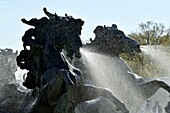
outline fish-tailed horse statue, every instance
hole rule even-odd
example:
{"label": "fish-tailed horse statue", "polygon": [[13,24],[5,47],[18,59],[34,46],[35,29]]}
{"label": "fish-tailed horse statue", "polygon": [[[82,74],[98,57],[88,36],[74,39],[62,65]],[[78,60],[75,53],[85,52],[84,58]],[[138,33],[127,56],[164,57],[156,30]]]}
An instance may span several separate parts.
{"label": "fish-tailed horse statue", "polygon": [[34,28],[27,30],[22,38],[24,50],[22,50],[17,58],[17,63],[21,69],[27,69],[28,71],[26,79],[23,85],[30,89],[39,89],[38,98],[33,106],[31,110],[24,111],[31,113],[72,113],[76,112],[75,108],[79,103],[97,98],[101,96],[108,99],[115,105],[115,112],[120,111],[123,113],[129,113],[125,106],[123,102],[119,100],[108,90],[104,88],[101,88],[89,85],[83,85],[83,77],[78,69],[71,65],[65,56],[62,51],[66,51],[66,55],[71,59],[74,57],[80,58],[81,56],[79,49],[83,46],[80,38],[81,32],[82,27],[85,22],[80,19],[75,19],[71,16],[65,15],[65,17],[58,16],[57,14],[52,14],[48,12],[46,8],[43,8],[44,12],[48,17],[44,17],[40,19],[34,18],[28,21],[26,19],[22,19],[23,23],[33,26]]}
{"label": "fish-tailed horse statue", "polygon": [[[132,54],[141,52],[140,45],[138,42],[127,36],[120,30],[118,30],[117,25],[113,24],[111,27],[101,26],[97,26],[95,30],[94,29],[95,37],[92,41],[84,46],[84,50],[87,52],[95,53],[96,57],[101,56],[102,56],[102,54],[106,55],[104,58],[108,58],[106,56],[108,56],[109,60],[104,61],[105,64],[112,64],[108,66],[111,66],[113,63],[113,68],[110,72],[109,71],[108,67],[103,70],[98,66],[97,65],[96,69],[106,72],[103,76],[99,76],[103,79],[98,79],[99,81],[102,80],[103,83],[108,83],[108,78],[105,82],[104,79],[106,75],[110,80],[114,80],[109,84],[104,86],[112,90],[115,95],[125,102],[127,108],[132,109],[129,111],[136,113],[135,109],[133,105],[137,106],[139,104],[135,104],[139,102],[141,104],[145,100],[146,100],[156,93],[161,87],[170,93],[170,88],[168,84],[161,80],[157,79],[152,80],[148,81],[144,79],[138,75],[134,73],[133,72],[129,67],[119,56],[122,53],[127,53]],[[110,84],[117,84],[115,88],[114,86]],[[85,74],[85,75],[89,76],[89,73]],[[99,74],[95,76],[98,76],[102,73],[97,73]],[[108,72],[112,74],[107,74],[107,70],[108,71]],[[88,77],[84,76],[86,77],[84,78],[90,78]],[[94,76],[94,73],[91,75]],[[95,58],[93,58],[94,62]],[[94,69],[95,71],[95,67],[93,67]],[[100,63],[97,64],[100,65]]]}

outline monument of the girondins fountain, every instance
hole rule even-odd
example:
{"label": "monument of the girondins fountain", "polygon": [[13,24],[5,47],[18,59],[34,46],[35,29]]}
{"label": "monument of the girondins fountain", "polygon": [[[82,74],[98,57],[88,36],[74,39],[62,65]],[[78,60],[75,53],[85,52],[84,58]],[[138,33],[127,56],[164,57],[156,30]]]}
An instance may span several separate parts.
{"label": "monument of the girondins fountain", "polygon": [[[133,73],[124,61],[119,58],[119,53],[137,53],[141,52],[140,48],[140,44],[136,41],[128,37],[120,30],[118,30],[117,25],[113,24],[111,27],[101,26],[97,26],[94,31],[96,38],[87,44],[83,44],[80,37],[82,28],[84,21],[80,19],[76,19],[66,14],[62,16],[48,12],[46,8],[42,8],[46,16],[39,19],[33,17],[31,20],[21,19],[22,22],[32,27],[26,31],[22,38],[23,44],[23,50],[21,50],[18,56],[15,55],[16,60],[19,67],[28,71],[24,77],[24,81],[22,85],[29,90],[20,91],[23,89],[19,85],[12,83],[4,85],[3,89],[7,89],[1,91],[8,91],[8,93],[4,93],[6,97],[1,96],[0,101],[0,113],[126,113],[133,112],[129,106],[132,106],[125,102],[123,96],[118,98],[117,95],[127,95],[120,92],[124,89],[124,84],[119,84],[120,87],[116,87],[114,91],[111,87],[103,86],[96,83],[89,71],[90,71],[88,65],[82,63],[79,59],[82,59],[83,51],[88,52],[92,52],[105,54],[110,56],[116,58],[117,68],[122,68],[121,73],[128,81],[129,88],[135,87],[138,93],[140,92],[144,99],[147,99],[153,95],[159,88],[163,88],[169,92],[170,92],[170,88],[164,81],[158,80],[153,80],[148,82],[141,78],[137,77],[137,75]],[[127,93],[133,90],[131,89],[126,89]],[[115,96],[115,90],[120,91]],[[167,113],[169,109],[167,105],[166,109]],[[72,64],[73,59],[76,63]],[[133,100],[133,96],[129,98]],[[80,69],[76,68],[80,66]]]}

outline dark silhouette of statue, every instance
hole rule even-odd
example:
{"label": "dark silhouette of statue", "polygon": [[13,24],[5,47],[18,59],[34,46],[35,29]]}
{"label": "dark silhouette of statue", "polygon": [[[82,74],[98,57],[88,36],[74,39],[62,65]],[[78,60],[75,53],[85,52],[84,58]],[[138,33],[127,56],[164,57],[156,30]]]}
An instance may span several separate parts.
{"label": "dark silhouette of statue", "polygon": [[[125,78],[126,82],[122,80],[123,84],[127,82],[128,86],[128,88],[123,85],[119,86],[117,90],[114,92],[119,93],[116,95],[122,95],[123,100],[127,100],[132,101],[132,103],[137,102],[133,96],[129,96],[128,99],[127,98],[127,94],[122,92],[123,89],[123,91],[132,92],[133,95],[141,95],[142,100],[141,101],[137,98],[139,105],[156,93],[161,87],[170,93],[170,87],[167,83],[162,80],[156,79],[147,80],[134,73],[126,63],[126,62],[122,60],[119,56],[122,53],[130,54],[134,55],[141,52],[140,45],[138,42],[131,38],[125,35],[123,31],[120,30],[116,27],[118,26],[114,24],[110,27],[102,26],[97,26],[94,31],[95,36],[94,40],[90,41],[92,42],[83,46],[83,48],[87,50],[86,51],[107,55],[115,59],[116,60],[112,63],[115,65],[114,69],[118,71],[118,76],[119,74],[120,78]],[[88,72],[85,74],[85,78],[91,78]],[[88,70],[88,66],[87,68],[82,70],[82,73],[84,73],[84,70]],[[108,75],[110,78],[114,77],[114,73],[113,75],[111,74],[110,76]],[[111,85],[107,85],[108,88],[112,89]],[[129,103],[128,107],[132,107]],[[120,84],[121,80],[120,81],[116,84]],[[135,109],[131,111],[135,112]],[[133,104],[136,105],[138,104]]]}
{"label": "dark silhouette of statue", "polygon": [[76,19],[71,16],[65,15],[65,17],[61,17],[56,14],[50,14],[45,7],[43,10],[48,17],[44,17],[40,19],[34,18],[30,20],[22,19],[21,21],[26,24],[35,27],[26,31],[22,38],[24,50],[22,50],[17,58],[17,62],[18,66],[22,69],[27,69],[28,71],[26,81],[22,84],[26,87],[30,89],[38,90],[38,94],[37,99],[31,110],[26,112],[33,113],[75,113],[74,108],[78,103],[97,98],[97,97],[102,96],[109,99],[112,103],[116,105],[116,111],[121,110],[125,112],[123,113],[128,113],[128,111],[123,103],[119,100],[108,90],[103,88],[99,88],[94,86],[86,85],[83,84],[83,77],[80,70],[71,65],[63,53],[63,50],[66,51],[66,56],[72,59],[75,57],[80,58],[81,56],[79,49],[83,46],[80,38],[81,32],[82,27],[85,22],[80,19]]}

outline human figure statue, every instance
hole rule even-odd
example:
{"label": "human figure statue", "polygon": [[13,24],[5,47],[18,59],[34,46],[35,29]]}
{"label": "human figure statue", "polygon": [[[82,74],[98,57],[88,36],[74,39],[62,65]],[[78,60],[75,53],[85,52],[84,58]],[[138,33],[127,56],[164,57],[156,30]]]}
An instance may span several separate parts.
{"label": "human figure statue", "polygon": [[153,113],[163,113],[162,107],[160,106],[158,101],[156,101],[154,106],[152,110]]}
{"label": "human figure statue", "polygon": [[[20,66],[31,71],[31,73],[34,73],[35,79],[36,77],[36,86],[40,87],[41,83],[40,84],[41,78],[41,76],[45,67],[45,64],[41,62],[43,59],[43,47],[45,44],[45,36],[46,32],[45,32],[51,24],[51,22],[47,17],[43,17],[39,19],[34,18],[30,20],[29,21],[23,18],[21,21],[26,24],[34,27],[35,28],[31,28],[25,32],[24,36],[22,38],[24,50],[21,51],[23,52],[19,55],[18,60],[23,59],[22,56],[24,57],[27,57],[27,59],[25,59],[25,63],[24,67],[22,66],[24,65]],[[30,88],[34,88],[33,85],[30,84],[30,87],[28,83],[30,82],[25,82],[24,85]],[[27,50],[27,46],[31,47],[30,48],[30,50]],[[26,56],[25,55],[23,56],[22,54],[26,54]],[[29,58],[29,63],[28,61]],[[30,79],[25,79],[28,80]],[[31,83],[34,84],[35,84],[35,83]],[[19,62],[18,64],[20,64]],[[27,55],[28,54],[30,55]],[[33,54],[35,55],[32,55]]]}
{"label": "human figure statue", "polygon": [[49,19],[45,18],[47,17],[41,17],[43,18],[39,19],[34,18],[28,21],[24,18],[20,20],[27,25],[34,26],[34,28],[31,28],[25,32],[24,36],[22,37],[23,45],[24,49],[26,49],[26,46],[35,47],[42,45],[44,40],[43,33],[45,32],[43,32],[47,27],[50,23]]}
{"label": "human figure statue", "polygon": [[147,99],[146,102],[145,113],[152,113],[150,103],[150,99]]}
{"label": "human figure statue", "polygon": [[151,100],[149,99],[147,99],[145,103],[140,106],[137,107],[136,112],[137,113],[152,113],[152,110],[150,104],[151,106]]}

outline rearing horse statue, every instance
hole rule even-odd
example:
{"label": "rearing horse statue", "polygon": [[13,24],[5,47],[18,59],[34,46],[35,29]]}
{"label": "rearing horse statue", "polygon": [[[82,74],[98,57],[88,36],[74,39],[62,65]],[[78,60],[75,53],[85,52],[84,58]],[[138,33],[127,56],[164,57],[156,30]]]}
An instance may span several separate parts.
{"label": "rearing horse statue", "polygon": [[[103,69],[98,66],[97,65],[96,70],[105,71],[105,72],[110,71],[107,73],[112,73],[110,74],[104,74],[100,76],[100,80],[98,76],[100,75],[100,73],[96,74],[96,77],[98,77],[98,81],[102,81],[104,83],[108,83],[108,78],[105,82],[104,77],[107,76],[113,85],[114,84],[118,84],[116,85],[118,86],[114,87],[110,84],[106,85],[108,84],[103,85],[108,88],[112,90],[115,95],[125,102],[125,103],[127,107],[130,112],[135,113],[136,112],[134,106],[136,107],[140,104],[144,102],[143,101],[148,99],[149,98],[158,91],[158,89],[162,88],[169,92],[170,94],[170,86],[166,83],[165,82],[158,79],[147,81],[138,75],[134,73],[133,72],[129,67],[119,56],[122,53],[126,53],[130,54],[137,53],[141,52],[140,45],[138,42],[128,37],[120,30],[118,30],[117,25],[113,24],[111,27],[101,26],[97,26],[95,30],[94,31],[95,35],[95,39],[90,41],[92,42],[87,44],[82,48],[88,52],[95,53],[96,57],[102,55],[102,54],[107,55],[103,57],[111,59],[104,62],[107,64],[111,63],[114,65],[113,70],[116,70],[117,72],[110,70],[112,71],[107,70],[107,68]],[[88,77],[90,73],[86,73],[88,74],[85,74],[85,78],[91,78],[93,77]],[[94,73],[91,75],[94,76]],[[95,71],[95,67],[93,67],[94,69]],[[95,58],[92,59],[95,60]]]}
{"label": "rearing horse statue", "polygon": [[44,12],[49,18],[44,17],[40,19],[34,18],[28,21],[26,19],[22,19],[22,22],[29,25],[34,26],[34,28],[27,30],[22,38],[24,49],[20,53],[20,54],[17,58],[17,62],[21,69],[25,69],[29,70],[26,80],[23,85],[30,89],[34,89],[38,86],[39,92],[38,98],[32,109],[29,113],[73,113],[75,112],[74,108],[78,103],[94,99],[101,96],[109,99],[116,106],[115,111],[123,111],[123,113],[128,113],[128,111],[123,103],[114,96],[109,90],[89,85],[83,85],[83,77],[81,74],[80,70],[71,65],[64,55],[62,51],[65,50],[68,57],[72,59],[74,56],[80,58],[81,56],[79,50],[82,46],[82,43],[80,38],[81,32],[82,27],[85,22],[80,19],[75,19],[71,16],[65,15],[65,17],[61,17],[56,14],[52,14],[48,12],[46,8],[43,8]]}

